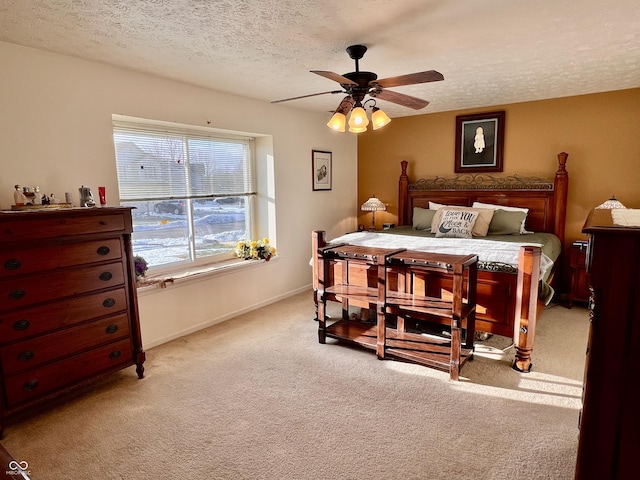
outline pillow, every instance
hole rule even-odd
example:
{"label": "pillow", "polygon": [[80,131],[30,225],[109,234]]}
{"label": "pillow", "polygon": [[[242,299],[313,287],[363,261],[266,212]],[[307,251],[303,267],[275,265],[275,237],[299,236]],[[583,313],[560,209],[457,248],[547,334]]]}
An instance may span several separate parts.
{"label": "pillow", "polygon": [[523,223],[526,218],[526,213],[521,211],[509,211],[501,209],[495,209],[488,231],[488,235],[521,235],[520,230]]}
{"label": "pillow", "polygon": [[500,205],[488,204],[480,202],[474,202],[472,206],[474,208],[478,208],[501,209],[507,211],[520,211],[525,213],[525,218],[522,222],[520,230],[520,234],[533,233],[529,232],[525,229],[526,216],[530,209],[525,208],[506,206]]}
{"label": "pillow", "polygon": [[436,212],[431,225],[431,232],[436,232],[442,216],[442,211],[447,210],[463,211],[477,213],[478,217],[473,227],[472,235],[478,237],[483,237],[487,235],[491,220],[495,211],[491,209],[480,209],[458,206],[446,206],[443,208],[439,208]]}
{"label": "pillow", "polygon": [[462,238],[472,238],[472,229],[480,213],[466,210],[454,210],[445,208],[437,210],[443,214],[435,232],[437,237]]}
{"label": "pillow", "polygon": [[418,207],[414,207],[413,212],[413,229],[418,230],[424,230],[428,232],[431,232],[432,221],[437,211]]}

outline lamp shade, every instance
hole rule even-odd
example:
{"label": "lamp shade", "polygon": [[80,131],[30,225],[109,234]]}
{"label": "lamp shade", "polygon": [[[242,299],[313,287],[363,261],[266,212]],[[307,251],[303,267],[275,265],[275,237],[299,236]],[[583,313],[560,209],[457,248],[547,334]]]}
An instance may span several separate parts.
{"label": "lamp shade", "polygon": [[354,128],[358,128],[365,127],[369,124],[369,120],[363,107],[361,106],[356,106],[352,111],[349,120],[349,126]]}
{"label": "lamp shade", "polygon": [[626,207],[613,196],[612,197],[601,204],[598,206],[594,208],[598,209],[625,209]]}
{"label": "lamp shade", "polygon": [[339,112],[335,112],[327,124],[330,129],[340,132],[345,132],[346,124],[346,116]]}
{"label": "lamp shade", "polygon": [[386,205],[374,195],[361,205],[361,211],[382,211],[386,210]]}
{"label": "lamp shade", "polygon": [[391,120],[386,113],[377,107],[372,108],[372,117],[373,131],[383,127],[392,121]]}

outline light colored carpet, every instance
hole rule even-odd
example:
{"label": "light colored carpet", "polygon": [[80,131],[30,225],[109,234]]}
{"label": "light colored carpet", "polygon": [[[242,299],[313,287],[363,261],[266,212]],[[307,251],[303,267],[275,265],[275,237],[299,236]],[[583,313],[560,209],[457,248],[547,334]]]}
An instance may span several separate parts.
{"label": "light colored carpet", "polygon": [[585,308],[555,306],[545,311],[538,325],[533,372],[523,375],[509,368],[514,355],[508,339],[495,336],[478,346],[475,360],[463,366],[461,382],[450,381],[447,373],[420,366],[391,361],[378,361],[374,353],[336,343],[319,344],[310,291],[147,351],[146,378],[138,381],[133,367],[92,385],[62,402],[54,402],[47,412],[12,421],[5,430],[4,445],[18,461],[27,461],[35,480],[78,479],[435,479],[572,479],[578,442],[578,420],[589,317]]}

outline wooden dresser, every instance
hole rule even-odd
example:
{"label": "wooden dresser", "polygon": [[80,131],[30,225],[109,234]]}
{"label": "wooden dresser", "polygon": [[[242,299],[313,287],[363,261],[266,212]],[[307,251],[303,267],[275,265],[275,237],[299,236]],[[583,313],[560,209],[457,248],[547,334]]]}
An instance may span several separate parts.
{"label": "wooden dresser", "polygon": [[138,377],[143,377],[145,356],[141,341],[131,242],[132,224],[130,208],[106,207],[102,208],[76,208],[13,212],[0,212],[0,438],[5,418],[15,412],[63,393],[75,386],[135,364]]}
{"label": "wooden dresser", "polygon": [[640,344],[640,227],[622,227],[613,225],[610,210],[593,210],[582,231],[590,236],[587,257],[587,266],[592,291],[590,305],[590,328],[586,359],[582,409],[580,417],[580,434],[575,479],[640,479],[640,465],[637,460],[640,449],[640,404],[640,371],[633,362],[636,357],[636,349]]}

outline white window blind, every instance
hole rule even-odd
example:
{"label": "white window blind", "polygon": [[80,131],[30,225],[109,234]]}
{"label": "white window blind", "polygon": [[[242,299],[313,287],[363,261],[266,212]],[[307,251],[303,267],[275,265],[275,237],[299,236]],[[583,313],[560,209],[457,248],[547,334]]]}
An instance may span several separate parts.
{"label": "white window blind", "polygon": [[256,194],[256,183],[252,159],[253,139],[239,136],[230,136],[180,128],[171,129],[166,127],[118,121],[114,121],[114,140],[121,201],[139,201],[172,198],[181,199],[213,198]]}

